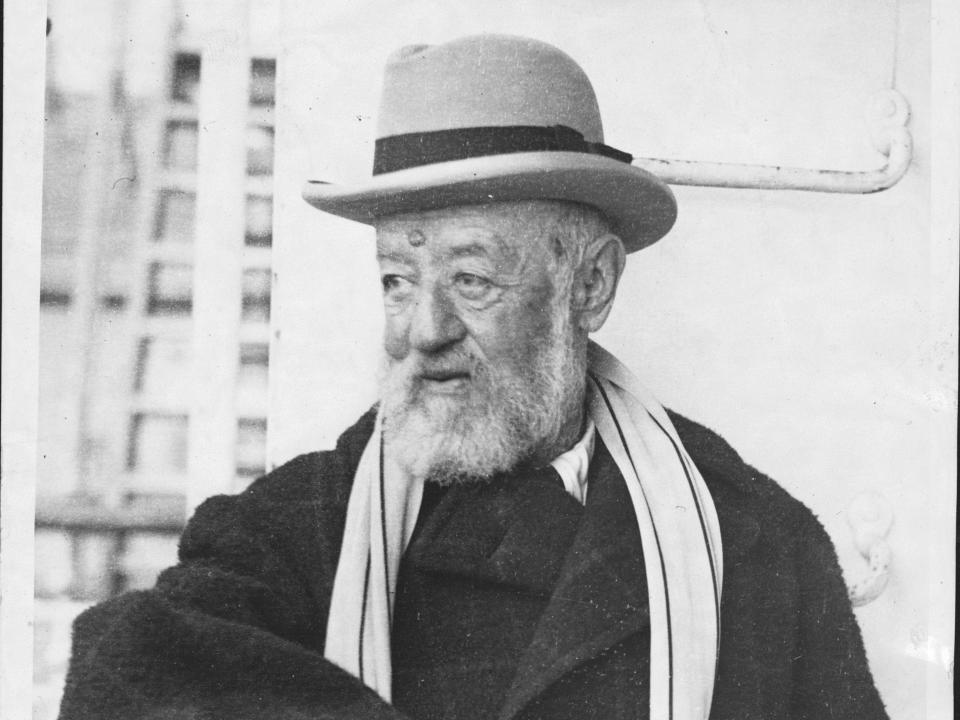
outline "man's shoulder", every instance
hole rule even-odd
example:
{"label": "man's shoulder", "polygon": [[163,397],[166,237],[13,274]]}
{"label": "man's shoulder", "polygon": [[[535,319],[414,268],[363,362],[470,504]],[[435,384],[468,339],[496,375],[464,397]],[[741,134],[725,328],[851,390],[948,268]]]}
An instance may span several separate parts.
{"label": "man's shoulder", "polygon": [[373,431],[377,409],[371,408],[341,434],[333,450],[315,451],[299,455],[277,467],[252,483],[244,493],[259,499],[283,501],[303,497],[308,490],[318,487],[322,490],[339,494],[349,490],[361,455]]}
{"label": "man's shoulder", "polygon": [[290,543],[302,549],[323,539],[335,544],[341,532],[356,466],[373,428],[375,413],[370,410],[342,434],[333,450],[312,452],[299,455],[256,480],[242,493],[231,495],[218,495],[208,498],[198,507],[180,539],[180,560],[211,556],[232,558],[238,564],[256,563],[259,551],[278,544]]}
{"label": "man's shoulder", "polygon": [[340,436],[333,450],[307,452],[293,458],[255,480],[242,492],[232,495],[218,495],[210,497],[199,506],[187,530],[188,537],[200,530],[222,532],[231,527],[244,527],[251,530],[262,525],[272,529],[285,523],[297,524],[305,513],[321,521],[336,519],[345,512],[356,466],[373,429],[376,410],[369,410]]}
{"label": "man's shoulder", "polygon": [[744,461],[736,450],[716,432],[675,412],[668,410],[669,415],[685,448],[703,477],[716,503],[731,506],[741,513],[751,513],[761,524],[779,528],[783,531],[816,521],[811,511],[774,480]]}

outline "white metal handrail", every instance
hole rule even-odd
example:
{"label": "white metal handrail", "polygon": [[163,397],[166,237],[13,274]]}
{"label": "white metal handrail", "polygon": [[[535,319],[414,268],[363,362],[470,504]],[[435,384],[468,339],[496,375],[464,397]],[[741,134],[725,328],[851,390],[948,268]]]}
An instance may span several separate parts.
{"label": "white metal handrail", "polygon": [[633,164],[654,174],[668,184],[747,189],[786,190],[862,194],[878,192],[892,187],[903,177],[911,163],[913,147],[911,134],[905,125],[909,117],[909,107],[905,98],[895,90],[889,90],[877,98],[873,108],[880,116],[880,126],[874,140],[875,147],[887,157],[887,162],[880,168],[863,171],[847,171],[763,165],[640,158],[634,159]]}

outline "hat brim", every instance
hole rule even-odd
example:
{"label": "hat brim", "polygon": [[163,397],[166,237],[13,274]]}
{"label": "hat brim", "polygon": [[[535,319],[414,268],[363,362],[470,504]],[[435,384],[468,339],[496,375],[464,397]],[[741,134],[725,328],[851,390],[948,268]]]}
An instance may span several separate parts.
{"label": "hat brim", "polygon": [[600,156],[574,152],[527,152],[479,157],[421,166],[374,176],[364,184],[344,185],[308,180],[303,191],[304,199],[319,210],[366,224],[374,224],[378,218],[406,212],[428,210],[458,205],[517,200],[562,200],[582,203],[596,208],[604,214],[622,240],[627,253],[637,251],[661,239],[674,224],[677,213],[676,201],[670,188],[654,175],[640,168]]}

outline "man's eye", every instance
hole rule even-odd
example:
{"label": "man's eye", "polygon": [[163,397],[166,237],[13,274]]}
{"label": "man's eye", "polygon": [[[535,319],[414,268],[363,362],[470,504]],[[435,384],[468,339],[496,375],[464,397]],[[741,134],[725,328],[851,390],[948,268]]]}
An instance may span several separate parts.
{"label": "man's eye", "polygon": [[490,291],[493,286],[491,282],[485,278],[471,273],[461,273],[456,276],[455,281],[458,291],[463,297],[473,300],[481,299]]}
{"label": "man's eye", "polygon": [[400,297],[409,289],[410,283],[404,278],[398,275],[388,274],[382,276],[381,280],[384,294],[389,298],[396,299]]}

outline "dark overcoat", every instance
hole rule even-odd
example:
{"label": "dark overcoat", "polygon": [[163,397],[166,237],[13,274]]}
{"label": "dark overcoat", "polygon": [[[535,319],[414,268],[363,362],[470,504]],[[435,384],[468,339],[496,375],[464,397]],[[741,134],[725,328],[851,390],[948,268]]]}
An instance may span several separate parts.
{"label": "dark overcoat", "polygon": [[[61,720],[141,718],[400,719],[406,717],[323,657],[325,628],[352,480],[362,451],[372,431],[373,415],[369,412],[339,438],[336,450],[302,455],[259,480],[240,495],[213,497],[200,506],[180,540],[180,563],[162,573],[154,589],[120,596],[86,611],[75,621],[72,658],[61,709]],[[717,434],[674,414],[671,419],[713,496],[723,537],[724,575],[720,656],[711,718],[733,720],[791,718],[871,719],[887,717],[869,672],[860,635],[831,542],[812,512],[747,464]],[[635,689],[624,687],[644,664],[650,621],[635,578],[621,577],[627,553],[588,513],[574,541],[578,561],[567,563],[497,713],[501,720],[547,718],[627,718],[636,716]],[[610,472],[611,462],[591,463],[591,488],[596,472]]]}

